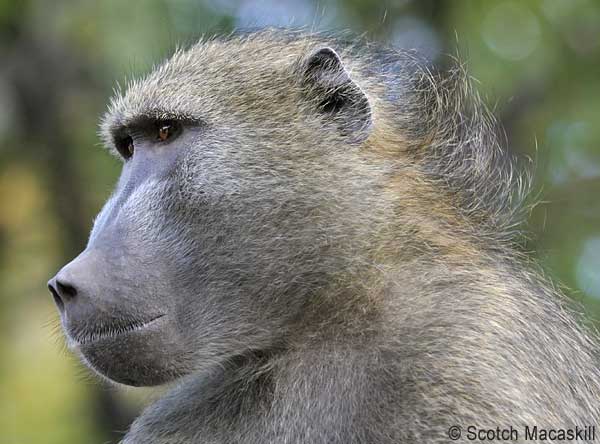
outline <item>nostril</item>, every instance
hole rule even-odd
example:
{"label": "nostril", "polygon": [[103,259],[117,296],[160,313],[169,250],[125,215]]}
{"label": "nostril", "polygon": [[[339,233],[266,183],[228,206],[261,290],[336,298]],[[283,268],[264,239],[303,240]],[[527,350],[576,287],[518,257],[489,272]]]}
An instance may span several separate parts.
{"label": "nostril", "polygon": [[70,299],[74,298],[77,294],[77,291],[75,287],[69,284],[62,282],[57,279],[55,282],[56,282],[56,289],[59,295],[63,298]]}
{"label": "nostril", "polygon": [[61,298],[51,283],[48,283],[48,288],[51,293],[56,305],[61,313],[64,309],[64,304]]}
{"label": "nostril", "polygon": [[77,289],[73,285],[69,284],[64,280],[53,278],[48,283],[48,288],[50,291],[58,308],[61,312],[65,309],[65,305],[71,300],[77,296]]}

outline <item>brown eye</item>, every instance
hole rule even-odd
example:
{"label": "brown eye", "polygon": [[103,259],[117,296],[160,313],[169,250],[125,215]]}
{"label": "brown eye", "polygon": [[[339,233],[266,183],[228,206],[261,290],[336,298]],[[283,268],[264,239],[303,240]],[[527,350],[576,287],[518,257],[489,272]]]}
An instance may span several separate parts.
{"label": "brown eye", "polygon": [[163,142],[170,138],[172,136],[173,130],[173,125],[170,123],[160,123],[158,129],[158,140],[162,141]]}
{"label": "brown eye", "polygon": [[133,156],[134,152],[134,146],[133,141],[131,137],[129,137],[128,140],[126,149],[127,151],[128,157],[129,157]]}
{"label": "brown eye", "polygon": [[156,142],[160,143],[172,140],[180,135],[182,130],[182,125],[180,121],[174,120],[157,120],[154,124],[155,138]]}
{"label": "brown eye", "polygon": [[118,151],[125,160],[127,160],[132,157],[135,151],[134,144],[132,137],[128,136],[121,139],[116,143],[116,147]]}

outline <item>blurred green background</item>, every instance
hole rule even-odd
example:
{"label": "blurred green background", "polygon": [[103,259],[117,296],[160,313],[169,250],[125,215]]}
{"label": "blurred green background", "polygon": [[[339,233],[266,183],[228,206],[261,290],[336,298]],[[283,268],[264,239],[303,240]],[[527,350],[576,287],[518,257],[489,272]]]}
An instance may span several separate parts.
{"label": "blurred green background", "polygon": [[107,197],[120,171],[120,163],[98,147],[96,123],[118,81],[122,85],[168,55],[176,45],[188,43],[205,33],[226,32],[236,28],[268,26],[304,26],[318,30],[347,30],[403,48],[416,48],[436,62],[443,63],[445,54],[455,54],[458,48],[505,129],[508,148],[520,156],[534,159],[539,204],[531,211],[528,250],[534,250],[545,267],[592,318],[600,318],[600,14],[599,0],[467,1],[353,0],[321,1],[162,0],[126,1],[0,0],[0,342],[0,444],[91,443],[116,442],[142,404],[153,395],[140,390],[110,389],[89,373],[65,350],[52,300],[46,288],[47,278],[83,248],[94,216]]}

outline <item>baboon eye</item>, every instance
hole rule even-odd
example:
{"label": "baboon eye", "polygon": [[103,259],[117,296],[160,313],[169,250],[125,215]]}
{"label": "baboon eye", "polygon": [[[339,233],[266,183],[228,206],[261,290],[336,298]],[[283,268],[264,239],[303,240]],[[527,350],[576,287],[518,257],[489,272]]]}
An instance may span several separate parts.
{"label": "baboon eye", "polygon": [[133,140],[131,136],[126,136],[118,141],[116,144],[116,147],[118,151],[125,160],[127,160],[133,156],[135,148],[134,149],[134,144]]}
{"label": "baboon eye", "polygon": [[176,128],[174,123],[170,121],[162,121],[157,123],[157,140],[163,142],[167,140],[172,137],[174,132]]}

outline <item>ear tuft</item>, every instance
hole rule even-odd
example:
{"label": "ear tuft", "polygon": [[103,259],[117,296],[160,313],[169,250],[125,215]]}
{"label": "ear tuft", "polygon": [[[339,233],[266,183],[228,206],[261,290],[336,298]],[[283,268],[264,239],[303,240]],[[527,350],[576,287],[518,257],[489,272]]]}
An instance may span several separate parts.
{"label": "ear tuft", "polygon": [[344,66],[339,56],[332,48],[324,47],[313,52],[306,58],[303,67],[303,82],[308,97],[315,105],[315,111],[325,116],[335,123],[341,134],[356,142],[361,142],[368,137],[372,125],[371,108],[368,99],[362,90],[351,78]]}

